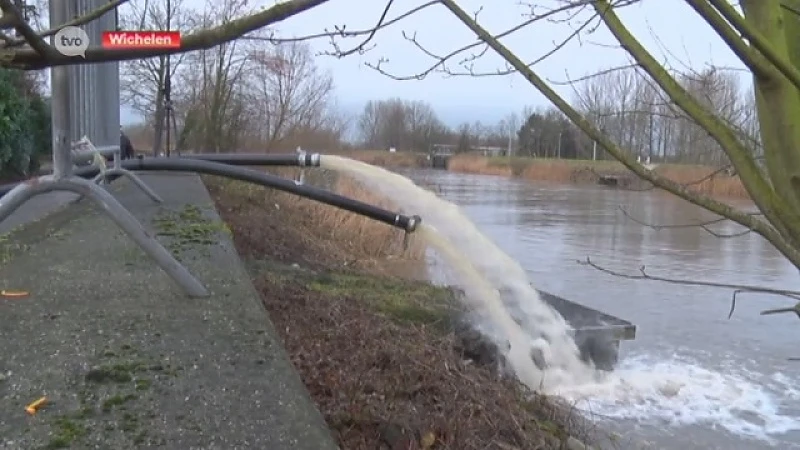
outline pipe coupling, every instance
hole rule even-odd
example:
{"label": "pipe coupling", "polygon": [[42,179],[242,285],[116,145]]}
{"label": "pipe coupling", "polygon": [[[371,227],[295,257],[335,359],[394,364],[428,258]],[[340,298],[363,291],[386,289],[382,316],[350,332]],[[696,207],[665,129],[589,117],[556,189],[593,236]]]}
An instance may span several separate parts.
{"label": "pipe coupling", "polygon": [[298,153],[298,166],[303,167],[320,167],[320,155],[317,153],[312,153],[310,154],[303,152]]}

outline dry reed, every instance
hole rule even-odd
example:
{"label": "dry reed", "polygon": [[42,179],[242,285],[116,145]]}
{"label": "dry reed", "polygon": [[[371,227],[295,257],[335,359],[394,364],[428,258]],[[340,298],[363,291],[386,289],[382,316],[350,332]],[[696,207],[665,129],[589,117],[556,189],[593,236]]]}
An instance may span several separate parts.
{"label": "dry reed", "polygon": [[[251,215],[257,215],[264,224],[304,242],[306,246],[317,247],[319,255],[306,255],[308,260],[318,257],[329,263],[335,260],[344,265],[373,272],[386,273],[393,267],[406,263],[424,270],[424,264],[418,263],[424,259],[425,249],[423,241],[411,235],[407,246],[403,246],[405,236],[402,231],[394,227],[342,209],[288,193],[242,183],[209,178],[207,184],[210,190],[227,201],[226,206],[237,209],[237,203],[248,202],[251,207]],[[392,211],[397,209],[389,200],[369,190],[350,178],[319,169],[305,172],[306,184],[331,190],[344,196]],[[268,172],[288,179],[297,175],[299,169],[277,168]],[[409,277],[417,278],[422,275],[408,273]],[[257,247],[265,245],[257,242],[252,243]]]}
{"label": "dry reed", "polygon": [[[455,172],[503,176],[514,176],[534,181],[568,183],[573,182],[596,182],[596,177],[581,176],[587,173],[635,176],[617,161],[562,160],[513,157],[486,157],[478,155],[456,155],[450,159],[448,169]],[[738,176],[730,176],[713,167],[669,164],[660,166],[655,170],[659,174],[676,182],[687,186],[690,190],[715,197],[740,198],[749,198]]]}
{"label": "dry reed", "polygon": [[383,167],[392,168],[411,168],[428,167],[430,164],[425,153],[409,152],[391,152],[380,150],[347,150],[349,151],[334,152],[333,154],[346,157],[370,164]]}

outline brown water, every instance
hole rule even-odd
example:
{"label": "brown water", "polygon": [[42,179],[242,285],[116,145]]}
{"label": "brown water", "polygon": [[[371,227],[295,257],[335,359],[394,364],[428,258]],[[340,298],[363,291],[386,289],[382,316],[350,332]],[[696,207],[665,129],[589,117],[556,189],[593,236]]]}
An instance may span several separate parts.
{"label": "brown water", "polygon": [[[790,357],[800,357],[800,321],[794,316],[758,316],[761,309],[791,305],[788,299],[750,294],[740,297],[734,317],[727,319],[732,293],[726,290],[621,279],[576,263],[589,257],[597,263],[619,271],[635,272],[644,264],[655,275],[800,289],[799,273],[759,236],[749,235],[733,239],[719,239],[698,228],[649,229],[630,220],[618,208],[623,205],[631,216],[648,223],[677,224],[712,219],[711,214],[659,192],[628,192],[589,187],[545,185],[498,177],[457,174],[440,171],[412,171],[404,173],[423,186],[432,186],[443,198],[459,205],[476,226],[510,256],[519,261],[537,287],[636,323],[638,339],[622,344],[622,359],[613,382],[564,389],[564,395],[627,438],[651,440],[653,448],[716,449],[800,448],[800,362],[786,361]],[[713,229],[722,233],[735,233],[742,228],[725,222]]]}

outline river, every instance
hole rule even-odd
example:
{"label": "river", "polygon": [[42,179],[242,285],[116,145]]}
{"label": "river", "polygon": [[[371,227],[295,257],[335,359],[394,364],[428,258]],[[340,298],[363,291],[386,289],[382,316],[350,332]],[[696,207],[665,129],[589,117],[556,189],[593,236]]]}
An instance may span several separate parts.
{"label": "river", "polygon": [[[732,290],[623,279],[576,262],[590,257],[595,263],[617,271],[636,273],[641,265],[654,275],[673,278],[697,279],[800,290],[799,272],[764,240],[755,234],[722,240],[697,227],[650,229],[629,218],[653,224],[683,224],[707,221],[715,217],[687,203],[658,191],[634,192],[600,188],[544,184],[506,178],[428,170],[403,171],[418,184],[434,188],[441,197],[460,206],[482,232],[523,265],[538,288],[631,321],[637,326],[637,340],[624,342],[618,371],[626,379],[630,389],[595,392],[575,405],[620,434],[623,442],[645,440],[662,449],[800,449],[800,363],[787,360],[800,355],[800,321],[796,315],[759,316],[762,309],[792,306],[790,299],[756,294],[740,295],[733,318],[728,319]],[[728,222],[711,227],[715,232],[729,234],[743,231],[741,227]],[[664,385],[672,386],[665,395]]]}

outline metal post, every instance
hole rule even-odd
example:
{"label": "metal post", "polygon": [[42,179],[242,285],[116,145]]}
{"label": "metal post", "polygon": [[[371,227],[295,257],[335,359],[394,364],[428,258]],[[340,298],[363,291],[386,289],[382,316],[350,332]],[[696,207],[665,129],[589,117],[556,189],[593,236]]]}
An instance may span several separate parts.
{"label": "metal post", "polygon": [[562,137],[563,131],[560,131],[559,133],[557,151],[557,158],[560,159],[561,159],[561,151]]}
{"label": "metal post", "polygon": [[[166,156],[171,157],[171,132],[170,128],[172,124],[171,122],[172,114],[171,89],[171,55],[166,55],[165,67],[164,90],[163,98],[165,103],[164,108],[165,136]],[[166,31],[170,31],[171,27],[171,19],[172,13],[170,0],[166,0]]]}
{"label": "metal post", "polygon": [[[53,157],[53,175],[55,179],[70,177],[72,173],[72,161],[70,151],[70,144],[71,140],[69,135],[70,123],[71,84],[69,74],[70,66],[58,66],[51,69],[51,79],[52,129],[53,145],[52,149]],[[51,22],[59,24],[64,22],[67,16],[67,1],[50,1],[49,10]]]}
{"label": "metal post", "polygon": [[[94,182],[98,184],[108,184],[108,180],[111,178],[120,177],[126,177],[156,203],[162,203],[163,201],[159,195],[143,182],[143,180],[132,172],[122,167],[121,156],[122,146],[117,146],[113,151],[113,165],[112,169],[100,172],[94,179]],[[106,157],[104,153],[102,157]]]}
{"label": "metal post", "polygon": [[[0,223],[31,198],[47,192],[58,191],[70,191],[91,199],[148,255],[191,297],[204,297],[210,294],[199,281],[183,266],[108,192],[96,184],[76,176],[72,173],[71,134],[76,131],[70,117],[72,113],[87,115],[86,109],[77,112],[77,100],[84,101],[86,96],[97,96],[97,91],[86,90],[78,95],[75,91],[80,89],[79,82],[73,83],[75,75],[80,72],[74,67],[59,66],[51,68],[51,101],[53,129],[53,175],[40,177],[35,180],[19,184],[7,194],[0,198]],[[71,18],[81,0],[51,0],[49,7],[51,27],[61,25]],[[102,6],[103,0],[94,0],[94,4],[87,5],[93,9]],[[92,121],[92,117],[78,116],[79,121]],[[96,112],[99,108],[89,108]]]}

